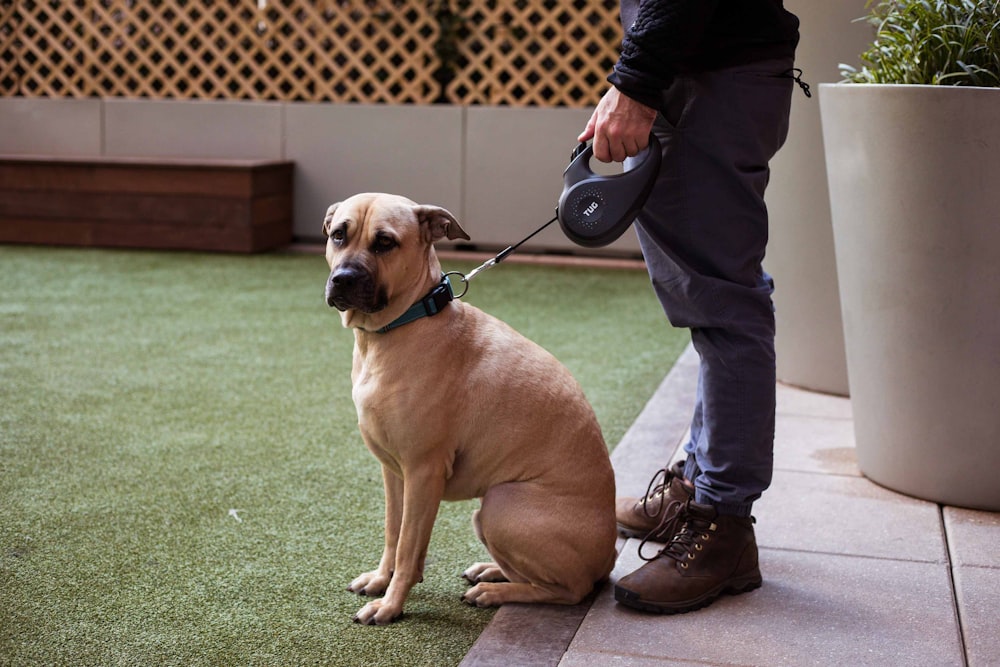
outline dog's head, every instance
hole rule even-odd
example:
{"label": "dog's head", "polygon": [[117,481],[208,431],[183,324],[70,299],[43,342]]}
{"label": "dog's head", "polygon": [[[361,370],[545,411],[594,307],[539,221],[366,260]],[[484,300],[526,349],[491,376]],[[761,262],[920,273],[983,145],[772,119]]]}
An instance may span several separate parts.
{"label": "dog's head", "polygon": [[323,225],[323,233],[327,237],[326,256],[331,272],[326,284],[326,302],[341,311],[344,326],[374,331],[394,320],[440,281],[441,269],[431,244],[440,239],[470,239],[453,215],[443,208],[419,204],[400,196],[374,193],[358,194],[329,207]]}

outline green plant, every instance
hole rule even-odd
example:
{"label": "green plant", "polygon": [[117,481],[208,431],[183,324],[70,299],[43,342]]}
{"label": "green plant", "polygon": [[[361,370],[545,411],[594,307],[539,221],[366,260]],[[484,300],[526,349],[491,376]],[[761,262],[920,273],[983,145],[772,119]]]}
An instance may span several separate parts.
{"label": "green plant", "polygon": [[840,64],[840,71],[846,82],[865,83],[918,84],[1000,87],[1000,0],[882,0],[869,3],[870,14],[863,18],[877,27],[875,42],[870,49],[861,55],[863,65],[860,70],[848,65]]}

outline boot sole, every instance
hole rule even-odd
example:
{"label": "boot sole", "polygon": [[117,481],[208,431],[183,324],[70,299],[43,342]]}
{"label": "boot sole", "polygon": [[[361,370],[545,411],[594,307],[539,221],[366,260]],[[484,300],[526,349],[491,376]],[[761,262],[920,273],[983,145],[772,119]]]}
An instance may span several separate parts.
{"label": "boot sole", "polygon": [[662,602],[643,600],[640,595],[616,585],[614,591],[616,601],[626,606],[642,611],[663,614],[674,614],[685,613],[706,607],[724,594],[737,595],[757,589],[762,586],[762,578],[759,571],[726,582],[697,598],[681,602]]}

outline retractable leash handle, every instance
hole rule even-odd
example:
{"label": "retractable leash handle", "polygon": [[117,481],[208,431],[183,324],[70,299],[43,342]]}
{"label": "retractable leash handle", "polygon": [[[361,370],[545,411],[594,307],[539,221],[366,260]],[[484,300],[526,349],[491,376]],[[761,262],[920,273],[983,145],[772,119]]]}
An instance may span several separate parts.
{"label": "retractable leash handle", "polygon": [[454,298],[461,298],[466,294],[470,279],[501,262],[526,242],[558,220],[565,235],[573,242],[585,247],[601,247],[611,243],[621,236],[632,223],[648,197],[658,174],[662,158],[660,141],[651,133],[648,146],[636,156],[637,164],[623,173],[611,175],[597,175],[590,169],[589,162],[593,154],[592,146],[581,142],[573,152],[570,163],[564,172],[564,187],[558,202],[555,216],[522,240],[506,248],[466,274],[456,271],[448,272],[445,277],[456,276],[465,286]]}
{"label": "retractable leash handle", "polygon": [[654,134],[650,134],[649,143],[636,157],[632,168],[620,174],[597,175],[590,169],[590,160],[593,155],[593,145],[581,144],[573,151],[570,164],[563,173],[564,185],[557,207],[557,216],[564,234],[577,245],[590,248],[606,246],[619,238],[632,223],[648,198],[657,177],[662,159],[661,144]]}

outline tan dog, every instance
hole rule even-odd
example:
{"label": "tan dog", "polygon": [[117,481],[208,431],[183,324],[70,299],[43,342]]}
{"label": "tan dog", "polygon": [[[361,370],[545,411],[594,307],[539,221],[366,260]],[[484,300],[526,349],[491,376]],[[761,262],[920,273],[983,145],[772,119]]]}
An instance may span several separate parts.
{"label": "tan dog", "polygon": [[326,255],[331,271],[326,287],[327,304],[340,310],[344,327],[354,328],[353,393],[363,440],[381,463],[386,503],[385,547],[377,569],[357,576],[348,589],[361,595],[384,596],[365,605],[353,619],[364,624],[387,624],[400,616],[410,588],[422,579],[425,557],[440,501],[480,497],[482,506],[473,515],[474,529],[496,562],[475,564],[462,575],[475,585],[462,596],[469,605],[492,606],[508,602],[577,603],[611,572],[615,557],[614,478],[608,455],[596,417],[574,378],[554,357],[498,320],[459,300],[442,303],[439,311],[383,333],[378,332],[441,284],[443,273],[431,243],[444,237],[469,239],[450,212],[393,195],[361,194],[329,207],[322,230],[328,238]]}

